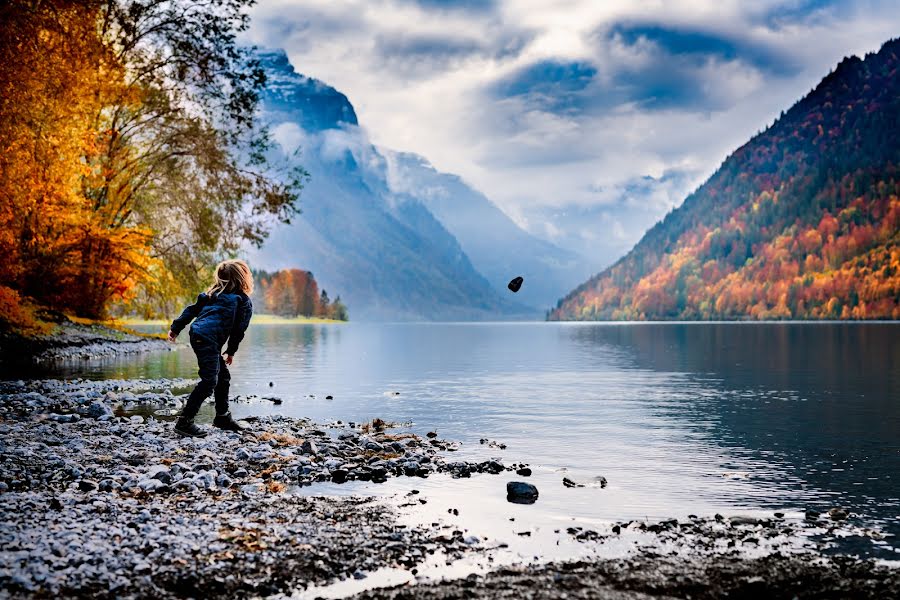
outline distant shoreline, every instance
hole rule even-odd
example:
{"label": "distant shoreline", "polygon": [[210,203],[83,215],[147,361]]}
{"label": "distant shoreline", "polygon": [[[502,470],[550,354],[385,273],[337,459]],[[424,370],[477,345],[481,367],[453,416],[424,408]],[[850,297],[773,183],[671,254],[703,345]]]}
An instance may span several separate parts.
{"label": "distant shoreline", "polygon": [[[346,323],[349,321],[344,321],[315,317],[298,316],[296,317],[285,317],[276,315],[264,314],[255,314],[251,320],[251,325],[290,324],[335,324]],[[125,318],[116,321],[117,324],[128,327],[137,326],[150,326],[155,325],[168,326],[172,320],[155,319]]]}

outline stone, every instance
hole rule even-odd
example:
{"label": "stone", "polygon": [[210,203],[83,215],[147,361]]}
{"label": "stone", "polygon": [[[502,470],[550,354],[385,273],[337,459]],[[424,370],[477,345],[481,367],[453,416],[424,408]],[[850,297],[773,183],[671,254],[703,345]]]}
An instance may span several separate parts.
{"label": "stone", "polygon": [[98,488],[101,491],[105,492],[112,491],[118,488],[120,485],[111,479],[105,479],[100,481]]}
{"label": "stone", "polygon": [[83,479],[78,482],[78,487],[81,491],[86,492],[95,491],[98,487],[98,482],[88,479]]}
{"label": "stone", "polygon": [[843,508],[839,507],[835,507],[828,510],[828,515],[831,519],[836,521],[840,520],[844,520],[848,518],[849,514],[847,510]]}
{"label": "stone", "polygon": [[146,492],[150,493],[158,491],[167,486],[163,482],[157,479],[147,478],[148,479],[143,479],[138,482],[138,487],[142,490]]}
{"label": "stone", "polygon": [[109,417],[113,415],[113,411],[105,404],[100,402],[94,401],[86,408],[85,414],[90,417],[97,419],[103,417]]}
{"label": "stone", "polygon": [[239,460],[245,461],[250,459],[251,453],[245,448],[242,447],[237,449],[235,456]]}
{"label": "stone", "polygon": [[148,473],[148,477],[158,480],[167,485],[171,483],[173,479],[170,471],[168,467],[161,465],[157,465],[159,466],[152,467]]}
{"label": "stone", "polygon": [[342,483],[346,482],[348,473],[346,469],[338,468],[331,471],[331,477],[333,482],[338,483]]}
{"label": "stone", "polygon": [[303,454],[314,455],[318,455],[318,448],[313,440],[305,440],[301,447],[301,451]]}
{"label": "stone", "polygon": [[518,469],[517,468],[516,473],[521,476],[526,477],[527,477],[532,475],[532,471],[529,467],[523,467]]}
{"label": "stone", "polygon": [[584,487],[584,484],[578,483],[567,477],[563,477],[563,483],[565,487],[571,488],[580,487]]}
{"label": "stone", "polygon": [[507,500],[514,503],[531,504],[537,500],[539,494],[538,489],[534,485],[524,482],[513,481],[507,483]]}

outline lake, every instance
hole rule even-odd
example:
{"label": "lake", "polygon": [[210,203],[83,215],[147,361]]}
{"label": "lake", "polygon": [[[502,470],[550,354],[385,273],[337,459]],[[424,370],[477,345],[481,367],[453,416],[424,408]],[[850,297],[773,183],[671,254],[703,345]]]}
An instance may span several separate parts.
{"label": "lake", "polygon": [[[278,395],[285,401],[279,406],[265,400],[233,404],[236,417],[273,412],[322,420],[411,422],[412,430],[462,442],[460,458],[496,457],[531,464],[541,496],[534,506],[510,505],[505,500],[505,480],[521,479],[513,474],[453,481],[443,478],[393,480],[386,485],[359,483],[306,487],[302,493],[396,493],[415,488],[431,499],[422,518],[431,518],[457,507],[466,527],[503,538],[529,527],[547,533],[574,521],[586,524],[616,520],[781,511],[792,513],[842,506],[859,515],[859,523],[888,534],[882,541],[862,537],[837,541],[839,550],[893,559],[900,556],[900,323],[410,323],[384,324],[353,323],[306,325],[252,325],[232,367],[232,394]],[[185,345],[175,352],[64,366],[55,369],[52,375],[112,378],[197,376],[193,354]],[[590,484],[583,488],[564,488],[562,477]],[[603,475],[610,483],[602,490],[593,478]],[[480,442],[483,438],[507,445],[504,449]]]}

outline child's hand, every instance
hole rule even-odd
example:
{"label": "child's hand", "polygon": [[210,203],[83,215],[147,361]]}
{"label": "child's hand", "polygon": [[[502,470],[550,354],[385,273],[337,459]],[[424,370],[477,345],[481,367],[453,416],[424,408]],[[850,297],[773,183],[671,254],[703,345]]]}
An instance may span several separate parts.
{"label": "child's hand", "polygon": [[175,335],[170,329],[167,336],[168,341],[173,343],[176,341],[177,335]]}
{"label": "child's hand", "polygon": [[225,363],[230,366],[232,363],[233,359],[233,355],[230,355],[226,353],[227,354],[223,354]]}

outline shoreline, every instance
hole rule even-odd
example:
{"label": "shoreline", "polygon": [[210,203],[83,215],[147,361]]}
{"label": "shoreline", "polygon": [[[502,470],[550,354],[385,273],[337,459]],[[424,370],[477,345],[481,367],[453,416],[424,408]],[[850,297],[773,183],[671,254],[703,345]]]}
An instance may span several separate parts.
{"label": "shoreline", "polygon": [[[900,569],[845,557],[827,556],[809,539],[816,534],[869,535],[837,514],[757,518],[721,515],[654,522],[636,521],[562,531],[591,552],[612,546],[628,549],[619,556],[578,561],[503,565],[493,562],[498,543],[445,519],[413,524],[403,522],[399,507],[423,505],[429,499],[413,491],[393,499],[358,496],[333,497],[291,493],[300,485],[312,492],[319,481],[375,481],[443,475],[451,487],[457,477],[484,477],[520,469],[524,464],[453,461],[454,442],[355,423],[315,423],[305,419],[270,416],[251,419],[256,438],[213,430],[206,439],[176,438],[168,421],[179,405],[188,380],[0,381],[0,585],[13,597],[60,595],[84,597],[262,596],[310,592],[327,596],[332,582],[358,582],[359,598],[446,598],[581,597],[640,598],[663,595],[679,597],[772,596],[831,597],[835,588],[857,597],[889,597],[900,589]],[[441,567],[476,559],[482,560],[483,572],[447,572],[461,578],[440,582]],[[382,584],[376,574],[385,568],[407,573],[408,582],[398,587],[369,589]],[[833,582],[833,588],[815,587],[815,581]]]}
{"label": "shoreline", "polygon": [[463,477],[515,468],[492,461],[477,463],[451,460],[452,442],[344,423],[317,424],[307,420],[276,416],[254,419],[255,438],[212,429],[205,439],[176,437],[168,421],[122,412],[120,404],[150,407],[167,418],[183,401],[170,390],[185,387],[185,380],[57,381],[0,381],[0,587],[16,597],[51,596],[110,597],[154,597],[268,595],[360,576],[381,567],[399,565],[412,569],[430,555],[458,557],[477,543],[449,525],[410,528],[398,522],[393,507],[370,498],[309,497],[290,493],[291,486],[358,479],[384,482],[395,477],[426,477],[433,472]]}
{"label": "shoreline", "polygon": [[[251,325],[270,325],[293,324],[342,324],[350,322],[346,321],[316,317],[307,317],[303,316],[289,317],[261,313],[253,315]],[[158,326],[166,328],[171,324],[171,320],[155,319],[148,319],[127,318],[114,321],[117,324],[125,327],[140,326]]]}
{"label": "shoreline", "polygon": [[157,335],[141,333],[124,329],[118,329],[98,323],[78,322],[63,318],[48,335],[26,336],[13,333],[0,334],[0,369],[47,364],[60,361],[104,358],[158,351],[169,351],[171,347],[166,340]]}

